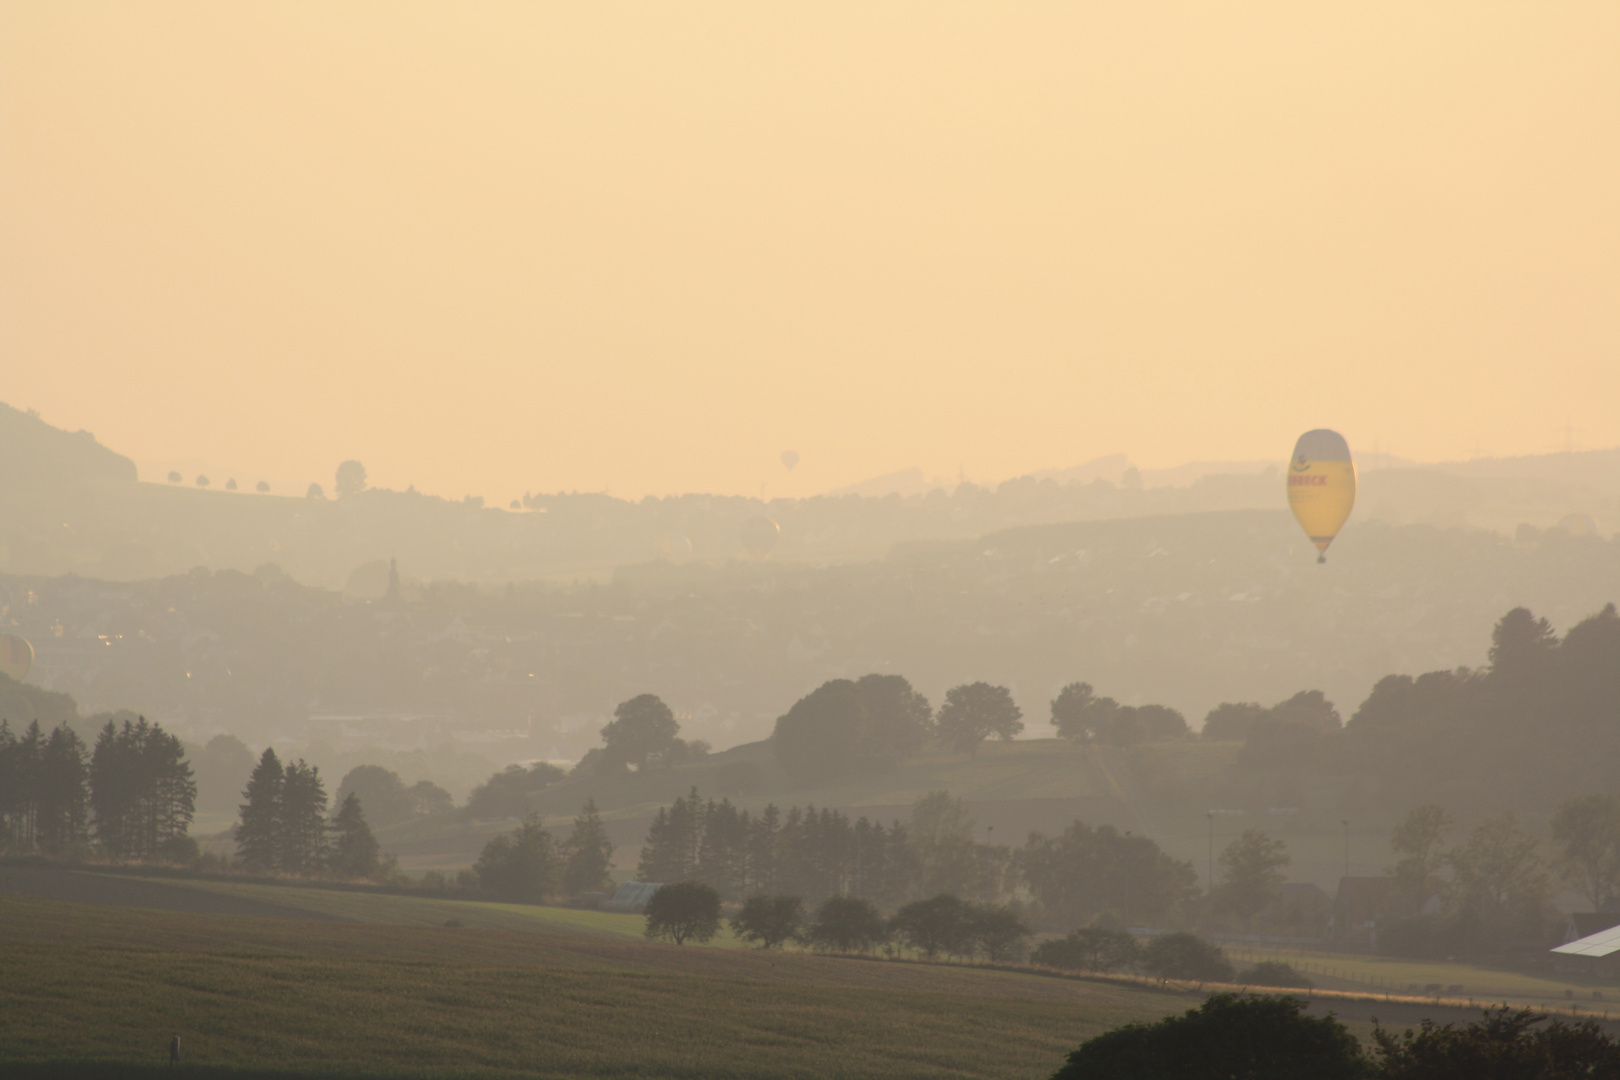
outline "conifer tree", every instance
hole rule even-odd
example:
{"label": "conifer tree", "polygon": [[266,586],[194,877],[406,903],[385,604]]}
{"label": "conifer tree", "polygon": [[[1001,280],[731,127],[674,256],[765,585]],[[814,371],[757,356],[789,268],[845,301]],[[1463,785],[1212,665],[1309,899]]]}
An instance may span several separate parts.
{"label": "conifer tree", "polygon": [[531,813],[512,834],[501,834],[487,843],[473,869],[482,887],[502,898],[522,903],[538,903],[555,888],[561,867],[556,846],[551,835],[542,825],[538,816]]}
{"label": "conifer tree", "polygon": [[278,819],[280,847],[280,868],[290,873],[313,874],[324,869],[327,856],[327,798],[318,768],[299,759],[284,770]]}
{"label": "conifer tree", "polygon": [[273,749],[267,748],[251,775],[243,796],[246,801],[240,808],[240,820],[235,832],[239,860],[248,867],[263,871],[276,870],[280,865],[280,811],[284,774],[283,767]]}
{"label": "conifer tree", "polygon": [[585,892],[609,889],[612,884],[610,870],[613,848],[593,800],[588,800],[575,820],[572,833],[564,846],[565,860],[563,875],[563,889],[567,894],[576,896]]}
{"label": "conifer tree", "polygon": [[358,795],[350,792],[332,822],[332,839],[329,864],[331,869],[342,876],[359,878],[373,876],[377,872],[380,847],[366,820]]}
{"label": "conifer tree", "polygon": [[180,739],[139,717],[133,722],[126,719],[120,728],[111,719],[99,734],[89,767],[90,799],[96,840],[107,853],[117,858],[146,859],[174,853],[184,843],[194,812],[196,785]]}
{"label": "conifer tree", "polygon": [[54,730],[45,744],[40,763],[40,781],[38,791],[37,828],[39,845],[50,851],[63,851],[84,843],[88,837],[89,788],[84,744],[73,730],[62,724]]}
{"label": "conifer tree", "polygon": [[0,727],[0,789],[0,832],[9,845],[24,849],[34,847],[41,766],[44,743],[36,720],[31,723],[22,738],[16,738],[7,729]]}

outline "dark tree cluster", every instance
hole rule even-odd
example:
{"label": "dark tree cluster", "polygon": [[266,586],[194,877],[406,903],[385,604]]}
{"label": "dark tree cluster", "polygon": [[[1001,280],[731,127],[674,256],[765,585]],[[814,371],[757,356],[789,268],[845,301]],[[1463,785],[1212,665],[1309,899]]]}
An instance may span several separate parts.
{"label": "dark tree cluster", "polygon": [[89,761],[89,788],[95,838],[104,851],[116,858],[140,859],[169,858],[189,859],[196,851],[187,834],[194,813],[196,785],[179,739],[141,717],[118,728],[110,719],[99,734]]}
{"label": "dark tree cluster", "polygon": [[1188,737],[1190,733],[1186,720],[1177,710],[1161,705],[1123,706],[1112,698],[1096,696],[1090,683],[1078,682],[1066,685],[1050,704],[1051,721],[1060,737],[1084,743],[1095,742],[1126,748],[1147,741]]}
{"label": "dark tree cluster", "polygon": [[0,720],[0,849],[22,851],[68,852],[87,844],[90,800],[85,745],[71,729],[61,724],[46,737],[36,720],[18,738],[4,721]]}
{"label": "dark tree cluster", "polygon": [[1507,612],[1493,628],[1488,667],[1384,676],[1341,728],[1334,708],[1316,692],[1306,692],[1267,710],[1251,705],[1222,705],[1206,721],[1204,737],[1245,740],[1237,761],[1238,771],[1334,774],[1376,782],[1379,801],[1409,804],[1442,803],[1471,818],[1497,813],[1505,803],[1534,814],[1549,813],[1573,791],[1611,791],[1620,786],[1620,729],[1614,722],[1614,702],[1620,699],[1620,615],[1612,604],[1558,636],[1548,622],[1522,607]]}
{"label": "dark tree cluster", "polygon": [[929,959],[944,955],[960,958],[982,956],[994,964],[1022,959],[1031,932],[1024,920],[1009,906],[965,901],[951,894],[941,894],[928,899],[915,901],[901,907],[888,921],[888,933]]}
{"label": "dark tree cluster", "polygon": [[72,853],[86,849],[92,839],[103,855],[116,859],[188,861],[197,853],[187,834],[194,811],[196,787],[179,739],[141,718],[118,725],[109,720],[89,755],[79,736],[63,723],[45,735],[36,720],[18,737],[0,720],[0,844],[9,850]]}
{"label": "dark tree cluster", "polygon": [[250,870],[308,876],[329,873],[352,877],[367,877],[377,872],[379,847],[366,820],[359,795],[350,791],[332,819],[327,818],[328,798],[318,768],[299,760],[284,767],[273,749],[265,749],[249,780],[235,833],[239,861]]}
{"label": "dark tree cluster", "polygon": [[1190,863],[1174,859],[1149,838],[1123,834],[1110,825],[1093,827],[1076,820],[1055,838],[1033,832],[1015,858],[1016,870],[1051,921],[1071,926],[1084,925],[1108,913],[1127,924],[1171,922],[1197,895],[1197,874]]}
{"label": "dark tree cluster", "polygon": [[[422,780],[408,787],[394,771],[375,765],[360,765],[353,768],[343,777],[333,802],[341,807],[351,794],[359,796],[369,823],[379,828],[400,822],[450,811],[455,804],[448,791],[428,780]],[[484,787],[496,784],[497,780],[506,777],[498,773]],[[508,772],[522,767],[513,765]],[[522,816],[518,813],[505,816]]]}
{"label": "dark tree cluster", "polygon": [[695,790],[655,814],[637,868],[638,879],[651,882],[698,881],[715,888],[724,900],[788,894],[816,905],[827,897],[851,895],[869,899],[890,911],[912,900],[945,894],[988,902],[1000,899],[1021,883],[1027,886],[1044,921],[1080,926],[1101,915],[1169,922],[1184,912],[1196,894],[1196,873],[1189,863],[1174,860],[1149,838],[1126,835],[1107,825],[1094,828],[1078,820],[1056,838],[1033,832],[1021,850],[974,841],[973,823],[961,801],[936,791],[916,801],[908,822],[876,823],[827,809],[793,807],[784,815],[772,804],[756,816],[726,800],[703,800]]}
{"label": "dark tree cluster", "polygon": [[887,769],[921,748],[936,729],[931,704],[901,676],[870,674],[857,680],[837,679],[825,683],[801,699],[776,721],[772,746],[778,762],[797,781],[811,783],[842,774]]}
{"label": "dark tree cluster", "polygon": [[1461,1025],[1424,1020],[1417,1031],[1394,1032],[1375,1025],[1371,1053],[1365,1052],[1354,1034],[1332,1015],[1309,1016],[1304,997],[1218,994],[1186,1013],[1152,1023],[1131,1023],[1088,1040],[1072,1053],[1051,1080],[1138,1080],[1170,1076],[1183,1080],[1295,1080],[1302,1077],[1324,1080],[1553,1080],[1620,1076],[1620,1046],[1595,1020],[1575,1023],[1506,1007],[1485,1010],[1482,1020]]}
{"label": "dark tree cluster", "polygon": [[[669,706],[654,694],[645,693],[620,703],[615,709],[615,719],[601,729],[603,746],[587,752],[576,767],[579,771],[600,774],[622,772],[631,767],[639,771],[651,768],[666,768],[701,759],[709,753],[710,745],[702,740],[687,741],[679,738],[680,725]],[[535,770],[555,768],[542,764],[535,766]],[[537,777],[530,775],[531,788],[541,786],[533,783]]]}
{"label": "dark tree cluster", "polygon": [[[930,877],[929,867],[906,825],[896,821],[887,827],[864,818],[855,821],[835,810],[793,807],[784,815],[772,804],[756,815],[736,807],[729,799],[704,801],[695,790],[658,811],[649,829],[637,871],[639,879],[652,882],[695,880],[712,886],[724,899],[739,900],[752,895],[794,895],[816,904],[828,896],[854,894],[890,908],[915,894],[920,884]],[[965,890],[977,886],[978,862],[972,863],[973,879],[961,882]]]}
{"label": "dark tree cluster", "polygon": [[515,764],[496,774],[473,790],[468,798],[466,809],[473,818],[483,820],[525,816],[529,811],[529,796],[565,778],[567,774],[558,767],[545,762],[539,762],[527,767]]}
{"label": "dark tree cluster", "polygon": [[1535,946],[1541,942],[1554,920],[1550,906],[1553,870],[1561,872],[1569,883],[1604,901],[1610,896],[1620,874],[1620,800],[1602,796],[1570,800],[1554,815],[1553,836],[1561,849],[1550,862],[1541,852],[1541,842],[1526,833],[1512,811],[1481,821],[1459,844],[1447,845],[1454,819],[1441,805],[1427,804],[1414,808],[1392,832],[1391,845],[1399,860],[1388,870],[1399,888],[1403,910],[1413,913],[1438,900],[1439,911],[1390,919],[1379,932],[1379,949],[1396,955],[1426,956],[1476,955],[1514,946]]}
{"label": "dark tree cluster", "polygon": [[535,814],[528,815],[514,831],[497,836],[486,844],[472,870],[481,889],[501,899],[521,903],[537,903],[562,891],[571,896],[604,890],[611,886],[610,870],[613,847],[593,801],[586,803],[575,820],[570,838],[559,845]]}

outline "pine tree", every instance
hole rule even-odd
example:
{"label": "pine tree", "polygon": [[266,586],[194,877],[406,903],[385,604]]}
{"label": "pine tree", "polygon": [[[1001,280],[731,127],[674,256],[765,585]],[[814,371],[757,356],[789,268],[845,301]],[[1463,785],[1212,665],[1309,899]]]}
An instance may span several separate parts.
{"label": "pine tree", "polygon": [[327,855],[327,796],[317,767],[310,766],[301,759],[286,767],[284,771],[278,820],[280,840],[281,870],[302,874],[314,874],[324,869]]}
{"label": "pine tree", "polygon": [[638,879],[648,882],[675,882],[689,879],[695,873],[701,837],[702,805],[694,788],[688,797],[677,798],[669,808],[660,808],[649,830],[638,866]]}
{"label": "pine tree", "polygon": [[98,737],[89,768],[90,796],[96,840],[112,857],[140,859],[176,854],[184,844],[194,812],[196,786],[180,740],[139,716],[134,723],[126,719],[120,728],[110,719]]}
{"label": "pine tree", "polygon": [[704,811],[704,826],[699,846],[695,878],[711,885],[726,899],[741,899],[745,894],[747,862],[747,841],[749,816],[725,799],[719,803],[709,802]]}
{"label": "pine tree", "polygon": [[774,804],[768,804],[758,817],[752,818],[748,824],[746,843],[746,892],[773,894],[781,892],[780,853],[780,812]]}
{"label": "pine tree", "polygon": [[330,866],[333,871],[343,876],[358,878],[373,876],[378,869],[379,844],[366,821],[358,795],[350,792],[332,822],[333,839],[330,851]]}
{"label": "pine tree", "polygon": [[564,848],[566,858],[563,874],[563,888],[565,893],[576,896],[588,891],[606,890],[612,887],[610,869],[613,850],[593,799],[587,801],[574,823],[573,830]]}
{"label": "pine tree", "polygon": [[283,768],[273,749],[266,748],[251,776],[243,796],[246,801],[240,808],[240,822],[234,831],[239,859],[248,867],[263,871],[274,870],[280,868],[280,811],[284,774]]}
{"label": "pine tree", "polygon": [[83,741],[71,729],[62,724],[54,730],[46,743],[42,754],[38,803],[38,838],[41,846],[52,851],[68,850],[86,841],[89,803],[88,778]]}
{"label": "pine tree", "polygon": [[513,833],[499,835],[487,843],[473,869],[482,887],[502,898],[522,903],[538,903],[555,888],[561,866],[556,846],[549,832],[543,828],[537,815],[531,814]]}
{"label": "pine tree", "polygon": [[0,814],[5,818],[0,824],[0,831],[11,846],[26,850],[35,846],[41,768],[44,745],[38,722],[31,723],[22,738],[18,739],[7,731],[0,732],[0,753],[6,761],[0,777]]}

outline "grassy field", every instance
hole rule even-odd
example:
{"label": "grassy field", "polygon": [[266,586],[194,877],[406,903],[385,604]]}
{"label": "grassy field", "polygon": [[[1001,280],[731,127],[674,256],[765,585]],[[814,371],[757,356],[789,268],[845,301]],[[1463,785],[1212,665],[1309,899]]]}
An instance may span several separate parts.
{"label": "grassy field", "polygon": [[1584,1012],[1620,1017],[1620,987],[1614,980],[1576,975],[1511,971],[1452,961],[1413,961],[1373,956],[1293,949],[1279,950],[1226,945],[1225,950],[1231,961],[1241,966],[1265,960],[1285,961],[1305,973],[1318,988],[1404,995],[1423,994],[1428,986],[1439,985],[1445,998],[1483,1002],[1505,1002],[1537,1008],[1566,1009],[1574,1003]]}
{"label": "grassy field", "polygon": [[0,1060],[7,1075],[77,1075],[162,1062],[170,1033],[180,1032],[189,1071],[268,1070],[292,1075],[762,1077],[1037,1077],[1051,1073],[1079,1040],[1128,1020],[1161,1016],[1196,1003],[1190,995],[1001,972],[644,943],[620,935],[235,918],[7,899],[0,899]]}
{"label": "grassy field", "polygon": [[[7,1076],[139,1075],[164,1066],[169,1034],[181,1033],[188,1073],[234,1076],[874,1077],[1043,1077],[1081,1040],[1120,1024],[1181,1012],[1202,1000],[1201,988],[1060,977],[1034,971],[842,958],[736,947],[680,947],[644,941],[638,916],[287,886],[167,880],[204,901],[187,912],[89,904],[0,893],[0,1074]],[[1359,957],[1313,954],[1280,958],[1330,966],[1355,990],[1354,977],[1479,986],[1480,996],[1562,1004],[1560,983],[1455,965],[1405,965]],[[1365,1039],[1374,1017],[1401,1026],[1431,1014],[1446,1022],[1476,1015],[1414,1003],[1335,999],[1316,1000],[1313,1011],[1334,1011]],[[326,921],[210,914],[206,900],[230,896],[326,915]],[[128,876],[102,875],[112,902]]]}

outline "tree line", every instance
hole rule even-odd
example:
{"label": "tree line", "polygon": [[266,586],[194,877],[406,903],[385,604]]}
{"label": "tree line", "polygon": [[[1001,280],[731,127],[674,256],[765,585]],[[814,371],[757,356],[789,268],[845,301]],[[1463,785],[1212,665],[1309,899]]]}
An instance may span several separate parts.
{"label": "tree line", "polygon": [[1560,882],[1581,896],[1593,911],[1611,911],[1620,900],[1620,795],[1604,792],[1578,796],[1561,803],[1551,817],[1548,843],[1528,834],[1511,810],[1484,820],[1457,843],[1450,843],[1456,821],[1445,807],[1433,803],[1416,806],[1392,832],[1391,845],[1398,860],[1388,870],[1398,888],[1399,908],[1379,933],[1380,950],[1409,956],[1476,955],[1515,947],[1544,945],[1558,924],[1551,902],[1555,886]]}
{"label": "tree line", "polygon": [[36,720],[18,736],[0,720],[0,840],[10,850],[72,855],[95,851],[114,859],[188,861],[196,857],[196,844],[186,835],[194,815],[196,785],[179,739],[141,717],[120,725],[109,719],[90,751],[67,724],[59,724],[46,736]]}
{"label": "tree line", "polygon": [[1105,915],[1124,921],[1173,921],[1189,914],[1198,895],[1196,872],[1190,863],[1172,858],[1151,839],[1077,821],[1055,837],[1033,831],[1019,849],[979,841],[964,803],[944,792],[932,792],[915,802],[908,820],[884,824],[827,809],[791,807],[785,814],[771,804],[755,815],[725,800],[702,799],[695,790],[654,814],[637,867],[638,879],[651,882],[697,881],[714,889],[723,900],[736,901],[755,895],[794,895],[813,905],[835,895],[869,899],[887,911],[926,897],[949,894],[977,902],[996,902],[1020,892],[1043,921],[1074,927]]}

